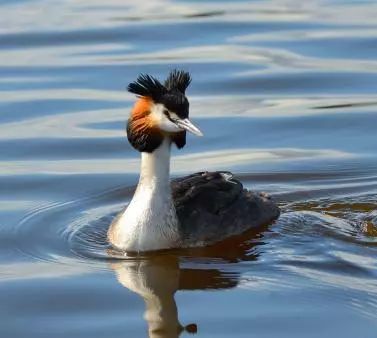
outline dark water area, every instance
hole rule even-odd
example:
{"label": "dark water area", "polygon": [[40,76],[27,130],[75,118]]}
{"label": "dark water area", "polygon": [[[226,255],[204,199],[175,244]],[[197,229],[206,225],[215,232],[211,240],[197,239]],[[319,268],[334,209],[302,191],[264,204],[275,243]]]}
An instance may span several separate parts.
{"label": "dark water area", "polygon": [[[196,337],[377,337],[377,3],[373,1],[203,1],[46,0],[16,1],[6,0],[0,2],[0,338],[30,337],[186,337],[196,332]],[[129,145],[125,136],[125,122],[135,98],[124,89],[140,72],[150,73],[162,79],[175,67],[190,71],[194,80],[188,91],[192,119],[206,135],[203,139],[189,136],[187,146],[182,151],[174,150],[172,173],[176,176],[204,170],[230,170],[237,174],[247,188],[269,192],[283,209],[277,222],[257,232],[251,232],[209,248],[170,251],[140,256],[121,256],[110,248],[105,239],[106,229],[116,213],[129,201],[138,178],[139,156]]]}

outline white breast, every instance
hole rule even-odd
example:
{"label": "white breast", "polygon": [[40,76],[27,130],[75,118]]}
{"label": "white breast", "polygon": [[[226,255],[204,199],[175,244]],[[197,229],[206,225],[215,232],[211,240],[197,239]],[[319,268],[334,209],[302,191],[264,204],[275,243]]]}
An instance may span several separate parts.
{"label": "white breast", "polygon": [[179,243],[178,222],[174,206],[171,200],[163,197],[165,195],[159,193],[159,189],[154,189],[151,187],[139,187],[132,200],[127,208],[112,225],[113,231],[111,231],[111,242],[116,246],[123,250],[130,251],[144,251],[175,247]]}
{"label": "white breast", "polygon": [[130,251],[146,251],[177,247],[179,243],[178,221],[170,190],[169,171],[170,145],[170,141],[164,141],[160,147],[152,153],[142,153],[141,173],[139,183],[135,193],[130,203],[124,212],[118,216],[116,220],[112,223],[108,233],[109,240],[115,246],[123,250]]}

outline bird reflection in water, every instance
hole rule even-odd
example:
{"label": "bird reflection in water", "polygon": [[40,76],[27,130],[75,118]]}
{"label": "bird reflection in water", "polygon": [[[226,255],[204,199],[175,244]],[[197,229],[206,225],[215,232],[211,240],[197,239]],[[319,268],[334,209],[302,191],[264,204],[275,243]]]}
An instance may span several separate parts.
{"label": "bird reflection in water", "polygon": [[[211,247],[205,248],[186,250],[169,251],[146,255],[133,257],[129,259],[110,263],[120,284],[141,296],[144,300],[146,308],[144,316],[148,326],[149,338],[178,338],[182,332],[197,333],[197,325],[193,323],[184,326],[179,321],[177,305],[174,296],[178,290],[225,289],[237,286],[240,278],[240,274],[225,268],[228,264],[240,261],[257,259],[258,255],[255,245],[262,243],[254,238],[250,239],[248,234],[248,241],[242,241],[240,237]],[[222,262],[221,266],[223,270],[216,269],[216,264],[207,264],[213,261]],[[204,259],[206,268],[198,267],[198,261],[203,262]]]}
{"label": "bird reflection in water", "polygon": [[179,278],[180,274],[178,260],[175,256],[159,256],[155,257],[148,257],[138,260],[130,262],[116,263],[112,264],[118,280],[123,286],[138,294],[144,299],[146,308],[144,317],[148,324],[149,338],[171,338],[178,337],[182,331],[186,330],[192,333],[196,332],[196,325],[192,324],[184,326],[179,323],[177,306],[174,297],[175,293],[179,288]]}

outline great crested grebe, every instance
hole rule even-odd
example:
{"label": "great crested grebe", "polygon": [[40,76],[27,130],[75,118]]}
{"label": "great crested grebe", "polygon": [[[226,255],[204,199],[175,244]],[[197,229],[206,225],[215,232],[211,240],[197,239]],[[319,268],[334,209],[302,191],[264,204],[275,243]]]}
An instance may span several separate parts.
{"label": "great crested grebe", "polygon": [[122,250],[133,252],[150,251],[163,249],[192,247],[209,245],[246,231],[251,228],[265,225],[279,217],[280,210],[270,197],[263,193],[255,193],[244,189],[241,183],[228,172],[201,172],[170,181],[170,149],[173,142],[179,149],[186,145],[186,131],[202,137],[201,131],[189,120],[189,102],[184,93],[192,80],[188,72],[173,70],[163,84],[149,75],[140,75],[135,82],[129,84],[128,91],[137,95],[138,99],[133,109],[127,125],[127,136],[131,145],[141,153],[141,170],[139,182],[133,197],[127,208],[118,215],[109,228],[108,237],[111,244]]}

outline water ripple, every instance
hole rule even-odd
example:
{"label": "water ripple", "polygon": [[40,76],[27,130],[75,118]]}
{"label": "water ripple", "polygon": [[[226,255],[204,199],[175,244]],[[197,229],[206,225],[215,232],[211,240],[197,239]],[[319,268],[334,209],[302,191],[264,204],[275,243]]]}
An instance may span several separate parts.
{"label": "water ripple", "polygon": [[[140,2],[125,0],[98,1],[0,0],[0,196],[0,286],[4,307],[0,336],[9,337],[77,337],[122,336],[139,337],[145,335],[144,317],[150,334],[167,333],[174,325],[174,338],[182,331],[199,333],[203,337],[242,335],[246,336],[313,337],[319,336],[374,337],[377,310],[376,277],[377,202],[376,73],[377,6],[375,1],[318,0],[234,1],[155,0]],[[193,80],[187,93],[190,100],[190,117],[204,132],[205,138],[188,137],[187,146],[182,152],[174,151],[172,175],[182,175],[193,171],[227,169],[236,173],[247,188],[270,192],[284,212],[276,223],[211,247],[137,255],[125,255],[112,249],[106,241],[107,228],[113,218],[131,199],[139,168],[139,158],[125,138],[125,122],[135,98],[125,88],[141,72],[150,73],[162,80],[173,67],[190,70]],[[150,298],[158,303],[158,315],[150,309]],[[180,324],[179,310],[190,323]],[[147,304],[147,314],[143,316],[142,298]]]}

